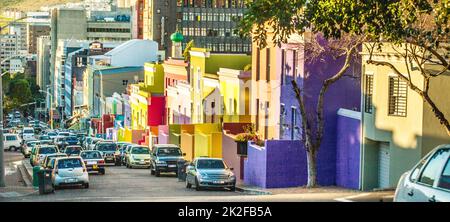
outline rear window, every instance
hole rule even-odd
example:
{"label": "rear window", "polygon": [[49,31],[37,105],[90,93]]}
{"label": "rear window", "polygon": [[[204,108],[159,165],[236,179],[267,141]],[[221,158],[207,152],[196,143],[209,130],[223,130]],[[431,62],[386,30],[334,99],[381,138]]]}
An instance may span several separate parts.
{"label": "rear window", "polygon": [[56,149],[52,147],[41,147],[38,152],[40,154],[45,154],[56,153]]}
{"label": "rear window", "polygon": [[78,159],[67,159],[59,160],[58,163],[58,167],[59,169],[74,168],[82,167],[82,165],[81,160],[77,158]]}
{"label": "rear window", "polygon": [[34,130],[28,129],[26,130],[24,130],[23,133],[26,134],[33,134],[34,132]]}
{"label": "rear window", "polygon": [[112,144],[98,144],[97,146],[97,150],[100,151],[116,151],[117,146],[116,145],[111,143]]}
{"label": "rear window", "polygon": [[67,136],[66,141],[76,141],[79,140],[75,137],[68,137]]}
{"label": "rear window", "polygon": [[150,154],[150,150],[148,148],[144,147],[134,147],[131,152],[133,154]]}
{"label": "rear window", "polygon": [[102,159],[102,157],[100,153],[101,152],[83,152],[81,155],[82,158],[85,159]]}
{"label": "rear window", "polygon": [[39,139],[42,140],[50,140],[50,137],[48,136],[40,136]]}
{"label": "rear window", "polygon": [[157,153],[158,156],[181,156],[182,154],[180,149],[178,148],[158,148]]}

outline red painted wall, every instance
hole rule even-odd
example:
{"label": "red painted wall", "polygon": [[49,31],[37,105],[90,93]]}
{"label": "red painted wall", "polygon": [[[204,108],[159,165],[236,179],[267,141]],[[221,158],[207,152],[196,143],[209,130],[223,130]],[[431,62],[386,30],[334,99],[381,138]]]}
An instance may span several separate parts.
{"label": "red painted wall", "polygon": [[149,98],[148,105],[148,126],[153,126],[164,125],[165,123],[165,96],[152,96]]}

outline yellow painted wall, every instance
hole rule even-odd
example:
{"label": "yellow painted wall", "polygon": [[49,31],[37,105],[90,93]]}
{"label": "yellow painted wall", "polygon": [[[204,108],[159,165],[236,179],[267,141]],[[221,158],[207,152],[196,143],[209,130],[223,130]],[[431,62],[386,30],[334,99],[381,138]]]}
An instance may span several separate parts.
{"label": "yellow painted wall", "polygon": [[185,132],[181,134],[181,142],[180,147],[183,153],[186,153],[185,159],[189,161],[192,161],[194,157],[194,134],[193,134]]}

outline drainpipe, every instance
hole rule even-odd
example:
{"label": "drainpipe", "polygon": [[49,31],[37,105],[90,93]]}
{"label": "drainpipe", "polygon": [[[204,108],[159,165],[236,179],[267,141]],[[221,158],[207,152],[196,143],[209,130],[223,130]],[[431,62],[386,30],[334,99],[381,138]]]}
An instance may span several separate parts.
{"label": "drainpipe", "polygon": [[364,112],[365,108],[364,103],[364,82],[365,66],[366,65],[362,64],[361,77],[360,84],[360,90],[361,94],[360,99],[360,105],[361,109],[360,111],[361,115],[360,128],[360,150],[359,179],[359,190],[363,190],[363,178],[364,174],[363,172],[364,144]]}

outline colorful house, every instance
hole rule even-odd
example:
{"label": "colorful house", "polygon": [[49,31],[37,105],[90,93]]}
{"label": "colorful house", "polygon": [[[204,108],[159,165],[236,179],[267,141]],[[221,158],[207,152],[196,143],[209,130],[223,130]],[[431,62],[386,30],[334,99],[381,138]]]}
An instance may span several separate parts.
{"label": "colorful house", "polygon": [[[367,190],[375,188],[391,188],[396,186],[401,175],[412,168],[417,162],[437,145],[450,143],[450,138],[429,107],[418,94],[409,88],[406,82],[402,81],[389,67],[365,64],[369,57],[368,51],[363,46],[363,71],[362,75],[363,95],[362,120],[363,124],[362,139],[362,189]],[[412,61],[405,62],[402,56],[397,53],[404,50],[390,44],[383,44],[382,48],[374,52],[373,60],[390,62],[397,69],[406,76],[408,72],[406,65],[410,66],[409,68],[411,79],[419,88],[423,89],[423,78],[416,63]],[[450,106],[448,94],[441,92],[447,92],[450,87],[450,71],[437,77],[430,78],[430,96],[439,108],[444,112],[445,116],[450,116]],[[425,63],[424,68],[431,72],[442,68]]]}
{"label": "colorful house", "polygon": [[[317,100],[323,81],[338,71],[342,66],[344,58],[335,59],[330,53],[331,49],[327,41],[319,36],[311,37],[307,32],[304,36],[294,35],[287,42],[279,47],[270,43],[267,48],[261,49],[254,43],[253,48],[252,81],[251,105],[252,121],[261,137],[267,140],[264,146],[260,147],[255,144],[249,146],[247,163],[245,165],[245,183],[253,183],[259,181],[267,187],[297,186],[303,185],[306,180],[300,179],[305,175],[306,171],[298,173],[303,175],[284,175],[288,177],[298,178],[295,183],[285,183],[278,177],[279,184],[262,183],[269,177],[265,169],[269,170],[270,165],[252,164],[260,161],[255,162],[255,158],[266,158],[266,163],[285,159],[292,164],[292,160],[286,157],[269,155],[270,152],[277,150],[276,145],[280,148],[280,155],[287,155],[297,149],[304,150],[298,142],[301,138],[301,126],[299,106],[292,85],[292,80],[296,81],[301,89],[306,108],[308,113],[316,113]],[[355,58],[344,77],[330,87],[325,96],[324,113],[325,123],[324,136],[317,156],[318,184],[323,185],[336,185],[336,165],[340,164],[336,162],[337,130],[338,109],[343,108],[350,110],[359,110],[360,102],[360,85],[358,79],[351,76],[359,76],[361,65],[359,58]],[[323,48],[323,52],[316,55],[310,54],[315,44],[310,44],[313,39]],[[296,164],[301,163],[306,164],[306,157],[305,153],[298,157]],[[359,168],[359,159],[352,162],[354,167]],[[296,168],[306,170],[306,166],[296,166]],[[291,141],[295,146],[288,145]],[[276,142],[271,140],[281,140]],[[255,177],[265,177],[265,179]]]}
{"label": "colorful house", "polygon": [[211,101],[207,104],[204,103],[204,99],[216,90],[220,90],[220,86],[218,83],[218,72],[221,68],[225,68],[241,70],[246,66],[251,63],[251,56],[243,54],[211,54],[208,49],[198,48],[192,48],[190,52],[190,81],[189,81],[192,88],[191,92],[192,112],[192,123],[202,123],[206,121],[205,110],[207,106],[218,109],[218,111],[221,111],[222,103],[221,99]]}

